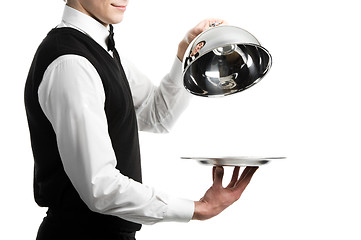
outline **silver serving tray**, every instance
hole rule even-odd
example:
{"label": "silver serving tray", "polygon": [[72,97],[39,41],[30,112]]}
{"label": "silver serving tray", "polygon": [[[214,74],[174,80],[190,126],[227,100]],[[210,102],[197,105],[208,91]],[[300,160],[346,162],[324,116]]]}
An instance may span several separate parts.
{"label": "silver serving tray", "polygon": [[195,160],[202,164],[208,165],[221,166],[240,166],[244,167],[249,166],[260,166],[268,163],[273,160],[281,159],[285,159],[285,157],[268,157],[246,156],[232,156],[230,157],[181,157],[181,159],[188,159]]}

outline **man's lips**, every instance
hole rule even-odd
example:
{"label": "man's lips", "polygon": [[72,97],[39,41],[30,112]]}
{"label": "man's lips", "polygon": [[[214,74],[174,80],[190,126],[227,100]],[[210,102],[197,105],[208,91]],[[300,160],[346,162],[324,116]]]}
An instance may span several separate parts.
{"label": "man's lips", "polygon": [[112,6],[122,11],[125,11],[127,6],[125,5],[121,5],[111,4]]}

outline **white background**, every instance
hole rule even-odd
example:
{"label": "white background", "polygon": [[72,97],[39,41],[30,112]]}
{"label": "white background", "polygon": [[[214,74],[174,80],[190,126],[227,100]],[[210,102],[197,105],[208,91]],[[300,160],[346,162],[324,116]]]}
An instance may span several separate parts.
{"label": "white background", "polygon": [[[228,97],[214,99],[194,97],[190,106],[178,122],[172,133],[165,135],[141,133],[144,182],[168,193],[197,201],[211,184],[211,168],[188,160],[181,160],[180,156],[201,155],[257,155],[288,156],[287,160],[276,161],[260,168],[239,201],[217,217],[209,221],[184,223],[164,223],[144,227],[138,234],[138,239],[244,239],[251,240],[276,239],[280,240],[297,239],[361,239],[361,206],[360,185],[361,181],[360,124],[361,82],[360,75],[361,37],[358,1],[308,0],[299,1],[269,0],[238,1],[230,0],[172,0],[131,0],[123,22],[115,27],[117,47],[123,52],[156,82],[169,70],[175,56],[178,43],[189,29],[206,17],[219,17],[247,30],[257,37],[273,56],[273,66],[268,75],[259,83],[250,89]],[[1,142],[0,161],[1,217],[0,239],[35,239],[36,231],[46,211],[35,204],[32,194],[32,180],[33,162],[23,102],[23,89],[28,70],[35,50],[48,31],[60,22],[64,3],[60,0],[47,0],[21,1],[3,1],[0,8],[1,36],[0,138]],[[227,179],[231,171],[226,168]]]}

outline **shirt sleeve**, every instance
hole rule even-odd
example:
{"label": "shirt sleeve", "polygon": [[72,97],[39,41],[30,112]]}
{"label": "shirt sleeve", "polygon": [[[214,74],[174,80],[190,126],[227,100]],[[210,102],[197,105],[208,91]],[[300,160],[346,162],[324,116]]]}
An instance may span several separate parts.
{"label": "shirt sleeve", "polygon": [[58,147],[65,171],[82,199],[92,211],[116,216],[129,221],[144,224],[152,224],[164,221],[188,222],[194,213],[194,202],[169,196],[143,184],[137,182],[121,174],[115,167],[117,162],[108,132],[106,116],[104,110],[105,95],[101,80],[96,70],[88,60],[80,56],[74,55],[64,55],[55,60],[47,69],[44,74],[43,79],[38,91],[39,102],[43,111],[51,123],[56,134]]}
{"label": "shirt sleeve", "polygon": [[165,75],[158,86],[155,86],[150,79],[139,71],[134,64],[129,61],[121,61],[132,90],[133,99],[137,115],[139,130],[160,133],[169,132],[189,103],[191,96],[185,89],[183,86],[182,77],[182,62],[176,57],[169,73]]}

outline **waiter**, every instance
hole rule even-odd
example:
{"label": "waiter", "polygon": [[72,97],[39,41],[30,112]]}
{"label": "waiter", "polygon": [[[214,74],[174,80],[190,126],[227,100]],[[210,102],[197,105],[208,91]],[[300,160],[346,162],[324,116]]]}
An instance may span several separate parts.
{"label": "waiter", "polygon": [[113,24],[121,23],[128,4],[128,0],[67,0],[61,23],[50,31],[37,50],[29,72],[25,88],[25,103],[35,164],[34,169],[34,195],[38,205],[48,208],[47,215],[40,226],[37,237],[38,240],[70,239],[97,239],[108,240],[135,239],[135,232],[140,230],[142,224],[151,224],[170,221],[187,222],[192,219],[203,220],[216,216],[240,197],[257,168],[247,167],[239,178],[239,167],[235,168],[230,183],[226,188],[222,188],[223,167],[213,168],[213,184],[201,199],[197,201],[175,198],[142,184],[138,130],[158,132],[167,132],[187,105],[189,98],[181,83],[182,59],[188,45],[197,35],[215,23],[223,23],[218,19],[206,19],[189,31],[179,45],[177,55],[170,71],[157,88],[132,65],[125,61],[121,61],[113,40]]}

